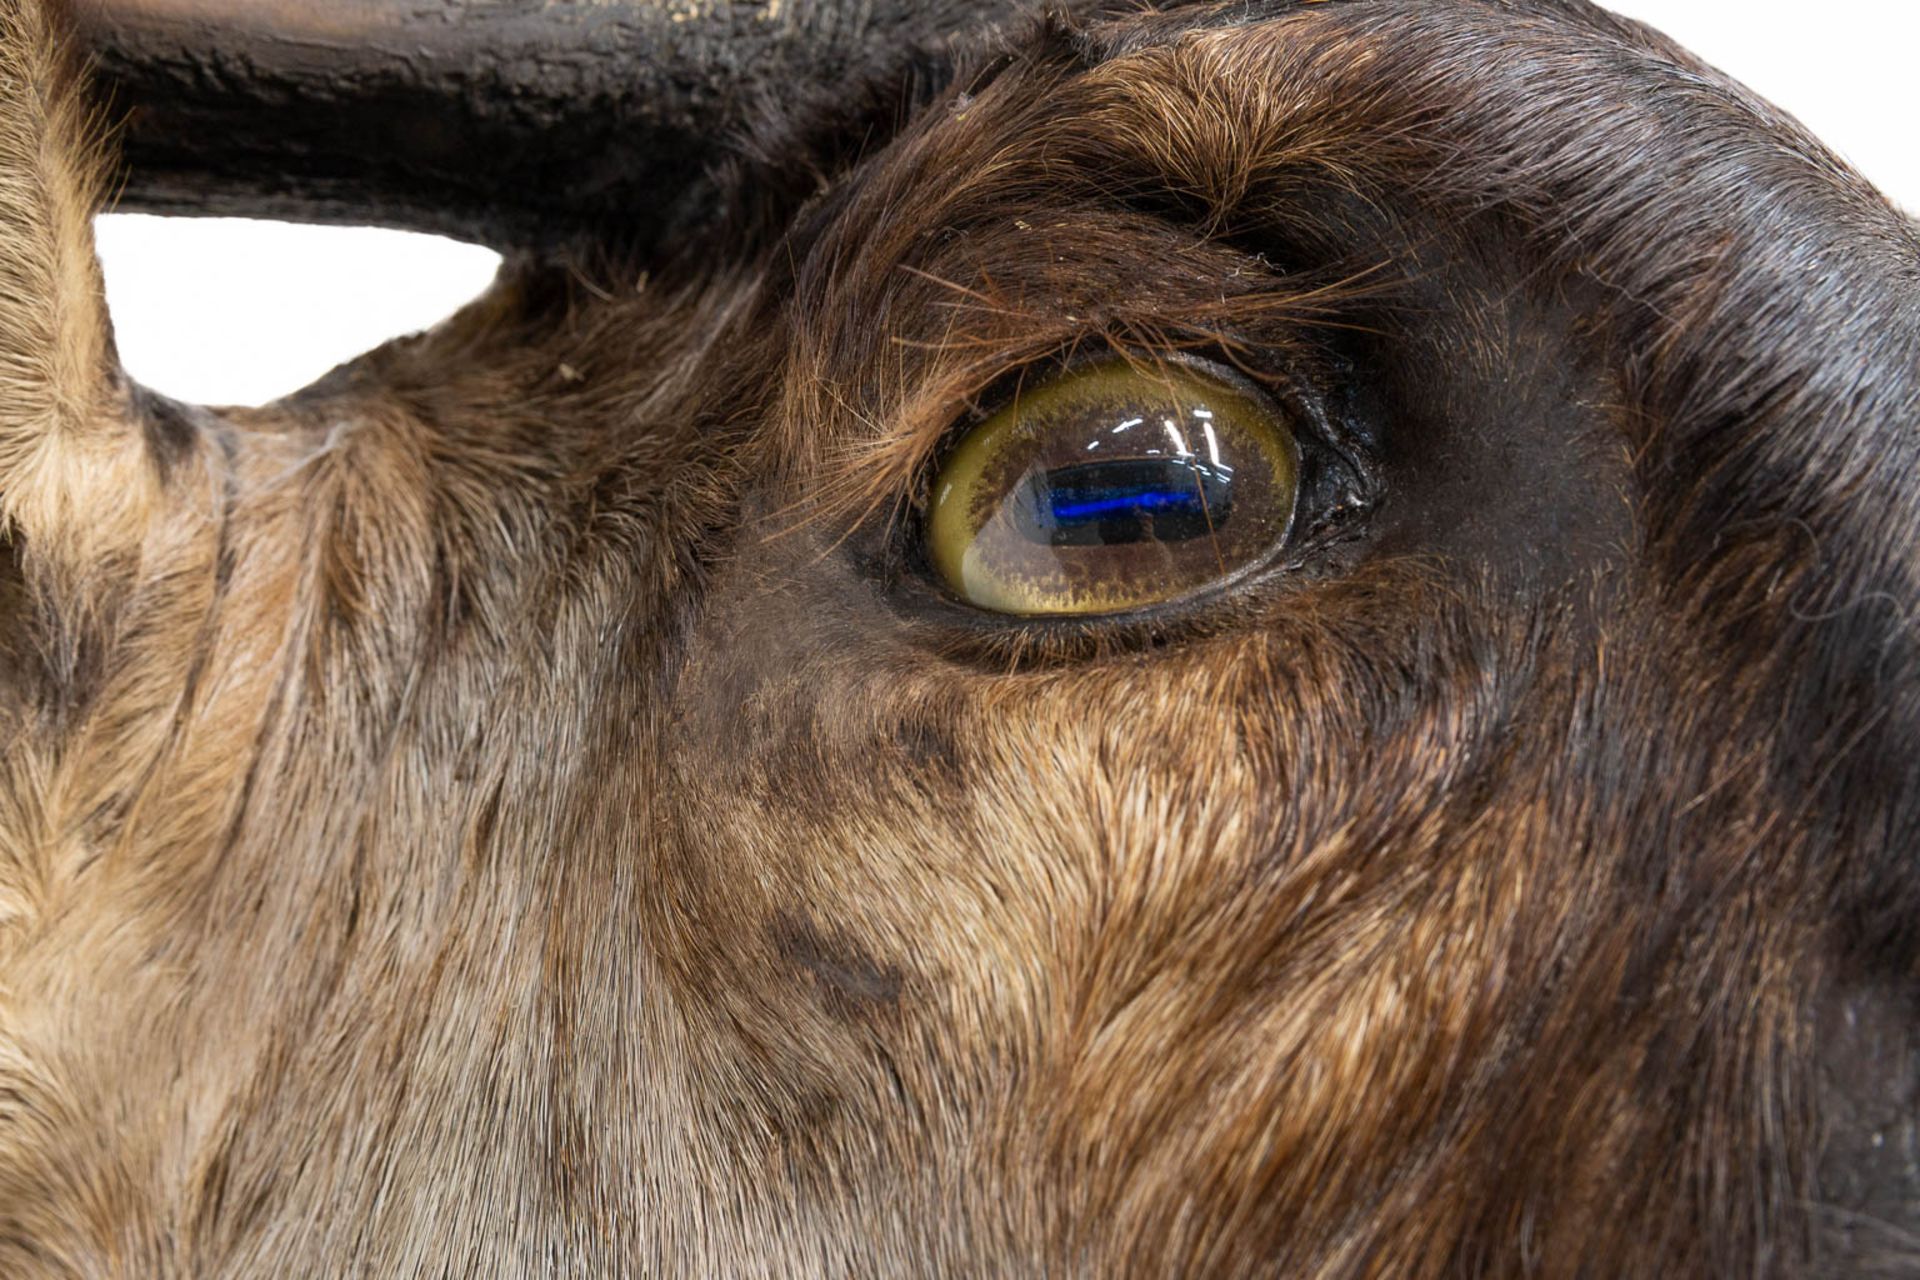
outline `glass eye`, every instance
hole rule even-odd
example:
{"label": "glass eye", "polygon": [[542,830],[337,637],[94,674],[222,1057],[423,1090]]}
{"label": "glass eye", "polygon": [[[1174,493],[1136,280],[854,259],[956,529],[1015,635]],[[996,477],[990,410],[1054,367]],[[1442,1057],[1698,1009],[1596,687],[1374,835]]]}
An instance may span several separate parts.
{"label": "glass eye", "polygon": [[1231,576],[1271,551],[1286,535],[1295,508],[1299,469],[1297,445],[1285,416],[1256,392],[1182,363],[1143,369],[1117,359],[1063,372],[1037,387],[1024,388],[1011,403],[967,432],[934,479],[926,537],[932,563],[950,590],[973,606],[1025,617],[1108,614],[1175,600]]}

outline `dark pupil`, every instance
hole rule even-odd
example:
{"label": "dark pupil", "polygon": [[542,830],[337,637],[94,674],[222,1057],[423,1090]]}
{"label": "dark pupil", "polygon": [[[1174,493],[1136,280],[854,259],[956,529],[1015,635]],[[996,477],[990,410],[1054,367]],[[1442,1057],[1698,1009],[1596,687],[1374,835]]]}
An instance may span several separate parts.
{"label": "dark pupil", "polygon": [[1177,542],[1220,534],[1232,515],[1231,472],[1194,457],[1118,459],[1065,466],[1029,477],[1015,521],[1025,540],[1049,546],[1104,546],[1152,541]]}

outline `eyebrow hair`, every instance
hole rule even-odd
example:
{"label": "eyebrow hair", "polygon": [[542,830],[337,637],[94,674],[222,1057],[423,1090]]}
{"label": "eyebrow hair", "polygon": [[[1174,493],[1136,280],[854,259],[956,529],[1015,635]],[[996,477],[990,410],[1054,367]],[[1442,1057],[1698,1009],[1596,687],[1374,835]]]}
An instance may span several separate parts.
{"label": "eyebrow hair", "polygon": [[1091,35],[1099,12],[1117,7],[1109,0],[1067,0],[1037,14],[1016,17],[934,46],[907,46],[873,55],[832,83],[800,85],[780,101],[764,101],[744,132],[722,144],[723,152],[683,197],[663,242],[710,237],[716,222],[726,226],[730,244],[764,248],[779,240],[804,245],[832,218],[842,180],[911,131],[925,125],[928,113],[944,99],[962,103],[984,92],[1009,71],[1042,67],[1066,74],[1092,67],[1109,55]]}

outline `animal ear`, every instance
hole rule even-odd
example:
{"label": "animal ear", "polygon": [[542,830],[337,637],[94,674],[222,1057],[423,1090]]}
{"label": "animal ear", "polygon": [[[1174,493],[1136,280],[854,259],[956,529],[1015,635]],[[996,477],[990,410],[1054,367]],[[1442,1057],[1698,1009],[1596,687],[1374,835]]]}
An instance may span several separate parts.
{"label": "animal ear", "polygon": [[9,543],[22,542],[50,566],[83,563],[105,551],[104,542],[131,533],[142,495],[154,485],[141,442],[125,410],[90,226],[101,188],[103,146],[83,94],[82,76],[58,15],[39,0],[0,0],[0,534]]}

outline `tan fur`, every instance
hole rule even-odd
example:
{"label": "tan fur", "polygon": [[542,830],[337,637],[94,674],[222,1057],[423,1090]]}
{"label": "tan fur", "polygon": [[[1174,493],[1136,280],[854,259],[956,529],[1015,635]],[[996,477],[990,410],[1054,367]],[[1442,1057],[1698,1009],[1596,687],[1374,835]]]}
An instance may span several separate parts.
{"label": "tan fur", "polygon": [[[467,312],[268,410],[217,414],[143,401],[112,374],[85,220],[96,190],[82,108],[34,0],[0,0],[0,277],[0,497],[8,522],[0,733],[0,1276],[1817,1274],[1817,1170],[1836,1108],[1818,1092],[1819,1011],[1863,970],[1873,859],[1900,840],[1834,825],[1843,811],[1900,832],[1899,787],[1858,780],[1904,721],[1905,642],[1888,639],[1815,715],[1794,711],[1840,643],[1808,621],[1912,574],[1912,542],[1851,522],[1861,493],[1893,530],[1902,499],[1866,465],[1842,483],[1802,452],[1813,420],[1847,443],[1818,371],[1723,377],[1738,357],[1861,349],[1852,333],[1740,347],[1754,252],[1655,263],[1626,173],[1679,185],[1697,156],[1543,156],[1465,80],[1483,64],[1520,76],[1632,57],[1654,77],[1694,75],[1671,50],[1568,9],[1518,32],[1486,5],[1349,5],[1188,32],[1210,9],[1038,33],[795,211],[781,239],[695,254],[638,290],[629,270],[517,264]],[[956,619],[891,548],[945,435],[996,382],[1055,352],[1105,342],[1148,362],[1193,349],[1386,398],[1396,430],[1550,419],[1525,480],[1484,486],[1487,519],[1554,485],[1555,522],[1519,505],[1491,554],[1448,507],[1425,519],[1412,462],[1374,531],[1268,585],[1167,620],[1051,630]],[[1793,234],[1867,258],[1913,235],[1791,129],[1730,95],[1706,114],[1788,165]],[[1708,503],[1697,495],[1750,448],[1807,491],[1751,475]],[[1485,62],[1446,62],[1422,21],[1483,42]],[[1873,955],[1908,982],[1906,937],[1891,925]],[[1797,531],[1865,552],[1822,567]],[[1827,573],[1845,578],[1841,599],[1792,594]],[[1867,314],[1878,275],[1839,300]]]}
{"label": "tan fur", "polygon": [[[46,16],[38,5],[11,5],[0,11],[0,238],[11,247],[0,269],[0,474],[6,519],[44,544],[45,557],[79,567],[125,552],[138,537],[142,517],[153,498],[150,472],[130,431],[113,429],[110,344],[100,275],[92,251],[91,214],[100,204],[102,164],[98,130],[56,51]],[[110,505],[96,500],[104,492],[118,496]]]}

